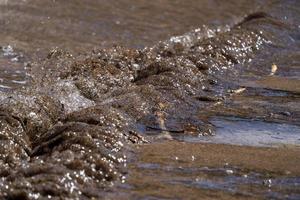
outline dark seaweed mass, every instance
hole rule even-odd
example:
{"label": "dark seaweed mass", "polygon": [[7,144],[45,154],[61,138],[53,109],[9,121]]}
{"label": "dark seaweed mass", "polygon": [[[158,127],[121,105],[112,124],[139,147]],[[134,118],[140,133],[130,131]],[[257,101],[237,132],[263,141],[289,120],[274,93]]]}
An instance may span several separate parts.
{"label": "dark seaweed mass", "polygon": [[[75,57],[58,49],[53,50],[44,61],[30,64],[32,80],[31,86],[8,93],[0,93],[0,199],[41,199],[49,197],[56,199],[66,198],[79,199],[101,198],[102,191],[116,181],[122,181],[126,172],[126,163],[131,144],[146,142],[142,136],[146,129],[159,130],[184,134],[195,130],[204,134],[211,134],[211,126],[197,116],[199,110],[203,111],[225,100],[227,89],[235,84],[229,80],[234,80],[244,71],[244,67],[258,55],[264,52],[277,50],[293,42],[293,36],[298,35],[299,41],[299,28],[296,24],[297,12],[294,12],[295,24],[284,22],[283,4],[279,4],[271,9],[263,9],[259,12],[250,15],[237,25],[223,28],[203,27],[179,37],[174,37],[169,40],[143,50],[126,49],[121,47],[99,50]],[[294,7],[293,0],[284,7]],[[263,72],[268,69],[259,69]]]}

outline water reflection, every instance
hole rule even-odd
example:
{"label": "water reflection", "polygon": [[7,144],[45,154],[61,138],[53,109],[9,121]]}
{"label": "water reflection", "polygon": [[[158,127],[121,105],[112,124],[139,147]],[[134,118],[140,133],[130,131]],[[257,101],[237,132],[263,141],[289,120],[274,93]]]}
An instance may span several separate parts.
{"label": "water reflection", "polygon": [[0,49],[0,91],[4,91],[12,89],[26,85],[28,82],[26,72],[26,64],[25,59],[23,54],[19,52],[16,52],[12,46],[10,45],[6,45],[8,46],[2,46]]}
{"label": "water reflection", "polygon": [[178,139],[181,140],[191,142],[205,142],[227,144],[239,145],[256,146],[267,146],[290,145],[296,145],[300,146],[300,127],[296,125],[292,125],[279,123],[270,123],[262,121],[245,119],[233,117],[216,117],[211,120],[211,122],[216,128],[216,134],[212,136],[201,136],[197,137],[185,136],[178,136]]}

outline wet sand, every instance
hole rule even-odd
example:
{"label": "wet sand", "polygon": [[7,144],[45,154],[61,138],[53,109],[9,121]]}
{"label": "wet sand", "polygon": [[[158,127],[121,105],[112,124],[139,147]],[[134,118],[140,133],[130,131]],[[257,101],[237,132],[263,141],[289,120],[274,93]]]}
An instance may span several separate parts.
{"label": "wet sand", "polygon": [[[172,141],[146,145],[137,147],[139,154],[138,158],[130,165],[130,169],[124,193],[129,193],[130,195],[123,198],[140,199],[227,199],[262,199],[271,198],[296,199],[295,194],[299,194],[300,174],[300,148],[291,146],[286,147],[268,148],[263,148],[216,144],[199,144]],[[297,180],[289,186],[283,181],[276,184],[276,179],[287,179],[297,177]],[[255,173],[260,174],[255,177],[250,176]]]}
{"label": "wet sand", "polygon": [[277,77],[265,77],[267,78],[257,81],[256,84],[258,85],[265,88],[270,88],[275,90],[279,90],[293,92],[299,94],[300,92],[300,80],[298,79],[293,78]]}
{"label": "wet sand", "polygon": [[[235,166],[241,169],[252,171],[263,172],[278,175],[283,175],[287,174],[300,176],[300,171],[299,167],[300,161],[300,148],[292,146],[270,148],[239,146],[233,145],[211,144],[200,144],[171,141],[172,142],[166,142],[155,144],[145,145],[138,147],[140,155],[138,160],[143,163],[169,164],[171,165],[175,164],[184,167],[223,167],[227,165]],[[192,156],[194,156],[195,162],[189,162],[192,160]],[[175,157],[179,158],[176,161]]]}

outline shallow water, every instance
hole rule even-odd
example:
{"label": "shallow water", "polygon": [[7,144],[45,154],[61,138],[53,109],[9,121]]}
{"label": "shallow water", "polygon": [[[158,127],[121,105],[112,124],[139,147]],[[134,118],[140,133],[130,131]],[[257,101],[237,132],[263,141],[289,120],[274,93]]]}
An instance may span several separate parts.
{"label": "shallow water", "polygon": [[255,120],[236,118],[215,118],[209,121],[216,127],[215,135],[211,136],[200,136],[196,137],[182,136],[177,139],[190,142],[206,142],[224,144],[240,145],[251,146],[272,146],[289,145],[293,145],[300,146],[300,127],[296,125],[292,125],[280,123],[271,123]]}
{"label": "shallow water", "polygon": [[166,198],[189,199],[206,198],[213,199],[278,198],[299,199],[299,154],[300,99],[299,92],[300,6],[298,1],[196,1],[175,1],[161,0],[136,2],[127,0],[115,2],[103,0],[91,1],[9,0],[0,2],[0,79],[1,85],[0,102],[0,198],[13,199],[74,199],[129,198],[162,199]]}
{"label": "shallow water", "polygon": [[130,171],[126,183],[117,187],[121,194],[112,197],[136,199],[197,199],[201,198],[216,199],[299,199],[299,192],[300,178],[295,165],[299,162],[299,148],[288,149],[284,148],[258,148],[238,146],[214,144],[202,144],[182,142],[165,142],[163,143],[140,146],[138,150],[140,153],[137,160],[130,165]]}
{"label": "shallow water", "polygon": [[0,77],[0,90],[4,91],[20,87],[25,86],[30,82],[29,77],[26,71],[26,66],[27,64],[23,55],[22,54],[15,51],[12,46],[8,45],[9,46],[3,46],[0,50],[0,72],[1,70]]}
{"label": "shallow water", "polygon": [[[83,2],[79,0],[74,1],[32,0],[23,1],[13,0],[1,1],[0,8],[0,23],[1,27],[0,38],[0,47],[5,48],[9,46],[20,51],[20,53],[26,55],[27,60],[34,61],[44,58],[51,49],[58,48],[65,49],[75,54],[90,51],[94,48],[98,48],[111,47],[115,45],[120,45],[132,48],[142,48],[146,46],[151,46],[162,40],[166,40],[170,37],[176,35],[180,35],[204,25],[224,26],[236,23],[245,15],[256,9],[261,4],[258,0],[253,2],[232,0],[225,3],[217,0],[211,1],[206,0],[196,1],[192,0],[184,1],[157,0],[151,1],[140,1],[124,0],[116,2],[112,2],[108,0],[91,0]],[[10,62],[10,60],[3,60],[1,66],[0,76],[5,76],[0,88],[4,89],[22,87],[25,79],[24,72],[24,65]],[[22,71],[22,73],[16,75],[12,72],[5,73],[5,71]]]}
{"label": "shallow water", "polygon": [[[300,177],[269,178],[268,176],[258,173],[253,172],[243,173],[238,169],[229,167],[223,168],[211,168],[207,167],[199,168],[185,168],[178,166],[162,166],[153,164],[145,165],[138,165],[138,170],[144,171],[145,175],[153,176],[157,173],[169,174],[165,177],[155,177],[164,182],[162,183],[171,187],[174,185],[181,187],[188,187],[196,189],[200,189],[216,191],[220,191],[238,196],[250,197],[258,194],[267,198],[282,199],[282,198],[289,199],[297,199],[300,197],[298,189],[300,182]],[[156,198],[160,199],[159,194]],[[252,192],[248,190],[251,188]],[[147,200],[147,197],[143,198]]]}

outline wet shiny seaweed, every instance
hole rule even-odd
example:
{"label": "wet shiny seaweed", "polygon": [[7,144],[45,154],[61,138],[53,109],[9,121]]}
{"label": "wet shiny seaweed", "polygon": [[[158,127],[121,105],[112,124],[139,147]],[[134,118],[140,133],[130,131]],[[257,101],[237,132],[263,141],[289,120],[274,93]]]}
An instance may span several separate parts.
{"label": "wet shiny seaweed", "polygon": [[[287,48],[296,48],[293,36],[300,34],[296,19],[299,13],[294,14],[295,21],[285,22],[282,18],[285,14],[282,10],[283,3],[278,3],[257,13],[250,15],[236,25],[220,27],[210,27],[204,26],[191,32],[143,49],[130,49],[118,46],[99,50],[77,56],[59,49],[52,50],[45,60],[28,64],[31,81],[30,86],[13,91],[0,93],[0,140],[2,148],[0,154],[0,197],[8,199],[70,198],[77,199],[101,198],[104,190],[117,181],[122,181],[126,172],[126,165],[132,144],[147,142],[147,130],[157,130],[166,136],[172,137],[172,133],[211,135],[214,128],[201,113],[214,114],[230,114],[235,109],[239,110],[239,105],[232,101],[231,90],[238,86],[238,78],[250,78],[245,73],[251,69],[251,64],[273,52]],[[291,111],[291,116],[284,115],[266,115],[269,111],[262,106],[260,111],[250,113],[269,121],[289,121],[289,118],[299,119],[299,114]],[[270,68],[264,68],[256,69],[262,74],[269,73]],[[284,6],[293,7],[293,2]]]}

